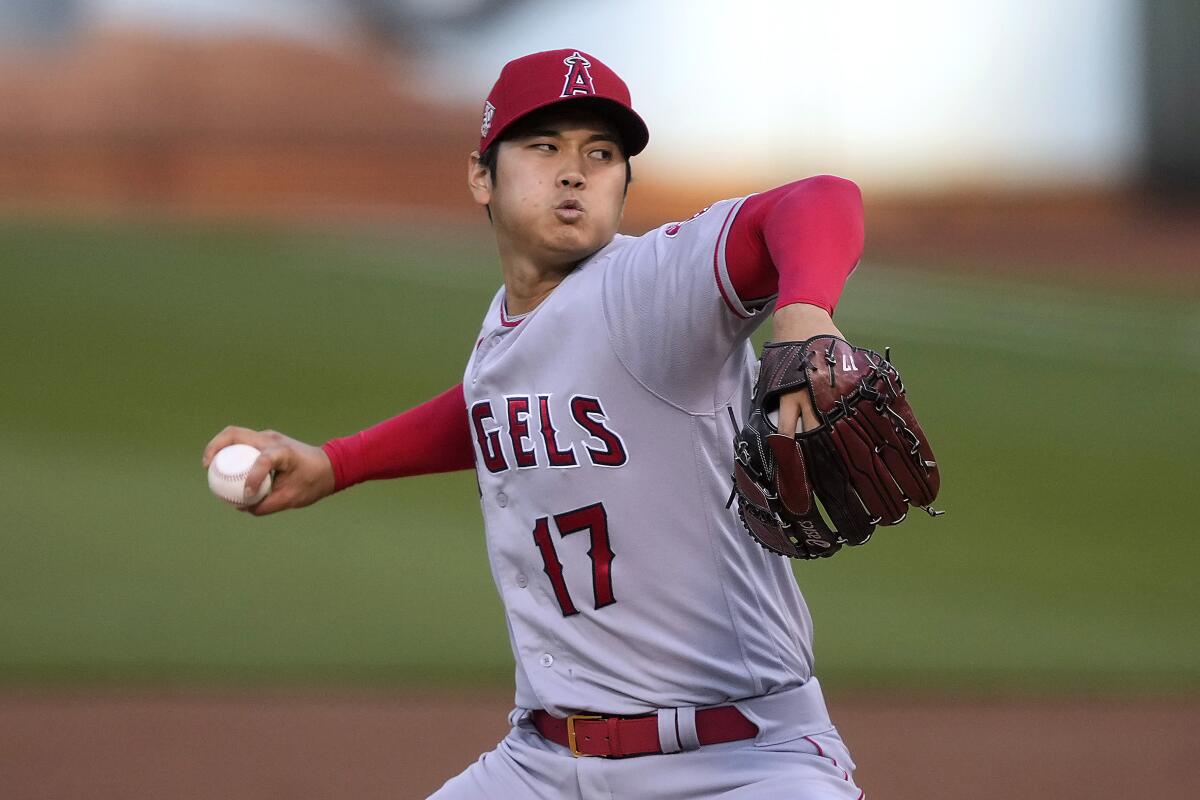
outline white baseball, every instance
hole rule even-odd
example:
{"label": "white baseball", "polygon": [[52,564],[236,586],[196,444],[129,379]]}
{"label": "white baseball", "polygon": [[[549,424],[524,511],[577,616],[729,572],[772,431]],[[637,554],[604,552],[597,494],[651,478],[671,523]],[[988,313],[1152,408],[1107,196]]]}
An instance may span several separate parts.
{"label": "white baseball", "polygon": [[217,452],[208,469],[208,481],[210,489],[220,499],[237,506],[251,506],[261,501],[269,493],[272,483],[272,475],[268,474],[256,494],[250,497],[245,496],[245,481],[249,471],[261,453],[258,449],[246,444],[235,444],[226,447]]}

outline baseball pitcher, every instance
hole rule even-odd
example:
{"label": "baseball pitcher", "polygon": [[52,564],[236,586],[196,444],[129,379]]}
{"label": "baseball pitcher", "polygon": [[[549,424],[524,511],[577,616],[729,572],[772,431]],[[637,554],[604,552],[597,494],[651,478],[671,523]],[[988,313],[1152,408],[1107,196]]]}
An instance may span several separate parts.
{"label": "baseball pitcher", "polygon": [[[804,179],[747,197],[719,201],[692,217],[637,237],[618,234],[634,158],[650,139],[624,82],[594,55],[570,49],[531,54],[507,63],[484,103],[478,149],[469,156],[468,188],[495,231],[503,282],[485,312],[460,385],[368,430],[312,447],[276,433],[229,427],[207,445],[205,463],[224,445],[243,441],[263,451],[246,484],[250,493],[273,471],[274,490],[250,512],[259,515],[304,506],[365,480],[475,468],[492,573],[505,613],[515,665],[515,705],[507,738],[433,795],[439,800],[546,798],[861,798],[852,760],[828,714],[813,667],[811,619],[786,558],[819,558],[867,541],[876,526],[901,522],[910,506],[928,508],[938,490],[937,464],[908,403],[900,376],[884,356],[849,344],[832,322],[834,307],[864,245],[861,199],[855,184],[829,175]],[[748,337],[769,317],[774,339],[757,359]]]}

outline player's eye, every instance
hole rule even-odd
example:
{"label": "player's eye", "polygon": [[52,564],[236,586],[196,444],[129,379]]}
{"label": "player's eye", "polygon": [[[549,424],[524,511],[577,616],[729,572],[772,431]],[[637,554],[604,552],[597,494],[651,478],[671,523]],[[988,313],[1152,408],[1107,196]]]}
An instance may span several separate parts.
{"label": "player's eye", "polygon": [[613,154],[612,150],[604,148],[599,148],[590,152],[588,156],[598,159],[598,160],[609,161],[613,159]]}
{"label": "player's eye", "polygon": [[537,149],[542,149],[543,152],[554,152],[557,148],[552,143],[544,142],[536,142],[531,145],[532,148]]}

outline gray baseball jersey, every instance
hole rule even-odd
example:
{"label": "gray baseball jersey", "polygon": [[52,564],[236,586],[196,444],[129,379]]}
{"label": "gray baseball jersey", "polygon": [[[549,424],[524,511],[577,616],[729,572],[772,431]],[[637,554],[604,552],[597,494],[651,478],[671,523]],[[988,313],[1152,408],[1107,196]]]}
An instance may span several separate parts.
{"label": "gray baseball jersey", "polygon": [[737,299],[724,260],[725,237],[741,200],[726,200],[684,222],[662,227],[641,237],[618,236],[568,275],[545,301],[521,319],[506,316],[502,288],[490,306],[462,382],[477,448],[477,469],[490,564],[503,605],[516,664],[516,704],[561,715],[583,710],[627,716],[672,707],[712,705],[770,693],[806,682],[812,676],[811,621],[786,559],[764,552],[742,529],[735,510],[726,506],[730,490],[732,419],[745,417],[755,361],[748,337],[771,307],[751,311]]}

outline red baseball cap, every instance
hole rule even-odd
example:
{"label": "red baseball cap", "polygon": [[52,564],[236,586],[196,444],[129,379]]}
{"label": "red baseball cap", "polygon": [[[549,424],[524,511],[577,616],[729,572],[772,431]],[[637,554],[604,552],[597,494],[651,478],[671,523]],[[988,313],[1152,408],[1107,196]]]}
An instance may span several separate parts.
{"label": "red baseball cap", "polygon": [[512,124],[533,111],[561,103],[585,103],[593,106],[613,123],[621,136],[626,156],[631,157],[641,152],[648,142],[649,132],[643,120],[632,108],[628,87],[617,74],[595,57],[576,49],[561,49],[530,54],[508,62],[503,68],[484,105],[479,152],[483,152]]}

